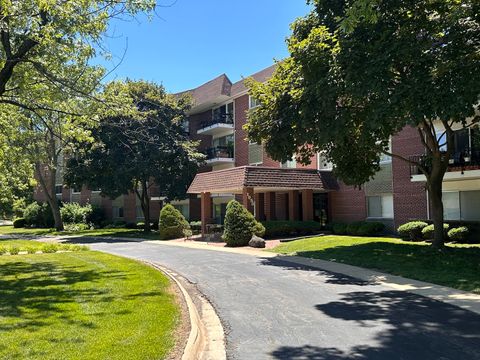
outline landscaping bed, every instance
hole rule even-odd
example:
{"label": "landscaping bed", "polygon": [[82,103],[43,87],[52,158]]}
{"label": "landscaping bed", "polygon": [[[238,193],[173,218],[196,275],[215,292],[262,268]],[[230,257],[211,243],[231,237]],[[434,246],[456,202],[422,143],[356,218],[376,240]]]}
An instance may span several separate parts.
{"label": "landscaping bed", "polygon": [[179,306],[168,279],[160,272],[146,265],[127,259],[92,251],[81,251],[49,254],[10,255],[0,256],[0,337],[2,341],[0,348],[0,358],[11,359],[159,359],[166,358],[175,344],[175,333],[180,317]]}
{"label": "landscaping bed", "polygon": [[462,245],[448,244],[443,252],[439,252],[425,242],[410,242],[391,238],[369,237],[329,236],[324,236],[283,243],[271,250],[278,253],[328,260],[377,270],[414,279],[451,287],[480,294],[480,245]]}

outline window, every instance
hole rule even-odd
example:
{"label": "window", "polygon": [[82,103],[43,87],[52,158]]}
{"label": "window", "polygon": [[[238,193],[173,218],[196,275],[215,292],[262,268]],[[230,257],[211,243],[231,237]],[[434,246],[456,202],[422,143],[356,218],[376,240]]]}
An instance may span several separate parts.
{"label": "window", "polygon": [[123,218],[124,216],[124,211],[123,207],[119,207],[115,206],[112,209],[113,214],[113,218]]}
{"label": "window", "polygon": [[331,170],[333,167],[333,163],[327,161],[327,160],[323,154],[322,153],[318,153],[317,156],[317,164],[318,170]]}
{"label": "window", "polygon": [[257,99],[251,96],[249,96],[249,109],[251,109],[255,108],[259,106],[261,106],[261,102]]}
{"label": "window", "polygon": [[478,221],[480,218],[480,191],[447,191],[442,193],[442,197],[444,208],[444,216],[445,220],[455,220]]}
{"label": "window", "polygon": [[443,192],[442,197],[444,208],[444,216],[445,220],[460,220],[460,192]]}
{"label": "window", "polygon": [[144,217],[143,211],[141,206],[139,205],[137,205],[136,208],[136,218],[139,219],[143,219]]}
{"label": "window", "polygon": [[378,196],[367,196],[367,210],[369,218],[382,218],[393,219],[393,195],[380,195]]}
{"label": "window", "polygon": [[233,146],[234,142],[234,138],[232,133],[231,135],[229,135],[213,139],[212,143],[214,147],[223,146]]}
{"label": "window", "polygon": [[79,186],[75,185],[74,187],[73,185],[72,192],[75,193],[80,193],[82,189],[82,186]]}
{"label": "window", "polygon": [[231,102],[214,109],[213,110],[213,119],[218,122],[223,123],[229,124],[233,124],[234,116],[234,106],[233,102]]}
{"label": "window", "polygon": [[296,160],[295,156],[294,155],[291,159],[284,162],[281,165],[282,168],[296,168],[297,163]]}
{"label": "window", "polygon": [[249,143],[248,148],[248,155],[249,165],[258,165],[263,163],[263,145],[255,143]]}

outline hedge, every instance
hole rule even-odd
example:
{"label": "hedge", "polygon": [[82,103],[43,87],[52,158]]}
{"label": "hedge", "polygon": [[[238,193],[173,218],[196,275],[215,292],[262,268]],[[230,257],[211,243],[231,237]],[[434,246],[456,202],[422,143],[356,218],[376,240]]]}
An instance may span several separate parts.
{"label": "hedge", "polygon": [[371,236],[380,235],[384,231],[385,227],[384,223],[378,222],[362,221],[358,221],[347,224],[343,223],[333,223],[331,226],[332,232],[337,235],[367,236]]}
{"label": "hedge", "polygon": [[321,224],[315,221],[265,221],[261,223],[265,228],[265,232],[264,237],[269,238],[289,236],[299,236],[310,235],[319,233],[322,229]]}
{"label": "hedge", "polygon": [[[434,225],[432,224],[423,228],[422,231],[423,238],[426,240],[432,240],[434,237]],[[443,224],[445,237],[447,237],[448,236],[449,224],[445,224],[446,223]]]}
{"label": "hedge", "polygon": [[469,233],[469,229],[467,227],[463,226],[462,227],[454,228],[448,231],[448,236],[449,240],[461,243],[464,243],[468,238]]}

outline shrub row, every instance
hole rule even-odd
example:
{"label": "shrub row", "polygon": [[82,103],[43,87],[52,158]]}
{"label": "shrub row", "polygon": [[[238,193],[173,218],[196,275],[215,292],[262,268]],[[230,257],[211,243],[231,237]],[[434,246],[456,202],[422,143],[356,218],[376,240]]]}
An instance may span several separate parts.
{"label": "shrub row", "polygon": [[16,255],[22,252],[26,252],[29,254],[34,254],[38,251],[41,251],[43,253],[54,253],[58,251],[82,251],[89,250],[87,246],[82,245],[70,244],[63,244],[47,243],[40,247],[32,246],[21,247],[15,246],[0,246],[0,255],[8,254],[12,255]]}
{"label": "shrub row", "polygon": [[[104,212],[101,208],[93,206],[89,204],[83,206],[77,203],[60,203],[60,213],[64,224],[74,224],[78,227],[83,227],[78,224],[87,224],[98,227],[105,221],[105,216]],[[49,228],[54,227],[54,220],[50,206],[46,203],[33,202],[26,207],[23,212],[23,217],[14,219],[13,226],[16,228],[28,227]]]}
{"label": "shrub row", "polygon": [[341,235],[364,236],[370,236],[379,235],[383,232],[385,228],[384,224],[380,222],[375,222],[359,221],[347,224],[343,223],[336,223],[332,224],[332,231],[334,234]]}
{"label": "shrub row", "polygon": [[[413,221],[404,224],[397,228],[397,232],[400,237],[406,240],[414,241],[431,240],[434,238],[434,225],[421,221]],[[466,226],[462,226],[450,229],[450,225],[445,223],[444,225],[444,230],[445,236],[447,240],[459,242],[466,242],[468,238],[469,234],[469,230]]]}
{"label": "shrub row", "polygon": [[315,221],[263,221],[262,224],[265,228],[265,232],[264,237],[269,238],[291,236],[298,236],[311,235],[319,233],[322,229],[321,224]]}

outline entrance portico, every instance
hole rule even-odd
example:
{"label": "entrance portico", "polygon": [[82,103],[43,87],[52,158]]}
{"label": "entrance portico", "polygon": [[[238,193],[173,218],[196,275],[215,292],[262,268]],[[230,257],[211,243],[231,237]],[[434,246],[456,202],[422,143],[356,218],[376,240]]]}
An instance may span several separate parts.
{"label": "entrance portico", "polygon": [[255,216],[257,220],[294,220],[309,221],[314,219],[314,194],[324,194],[337,188],[337,183],[329,171],[321,171],[306,169],[293,169],[271,168],[252,166],[246,166],[197,174],[188,191],[191,194],[199,194],[201,199],[201,212],[202,234],[206,233],[206,225],[212,223],[212,194],[234,195],[237,200]]}

